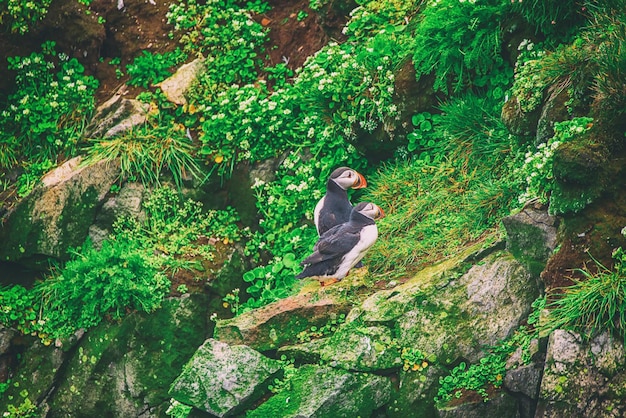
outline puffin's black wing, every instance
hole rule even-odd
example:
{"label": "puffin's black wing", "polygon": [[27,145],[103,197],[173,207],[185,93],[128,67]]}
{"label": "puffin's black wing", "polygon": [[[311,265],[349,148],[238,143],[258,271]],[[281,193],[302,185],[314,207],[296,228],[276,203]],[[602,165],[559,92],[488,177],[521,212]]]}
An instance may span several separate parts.
{"label": "puffin's black wing", "polygon": [[340,258],[351,250],[360,241],[360,230],[350,227],[346,224],[333,227],[320,237],[314,248],[314,252],[302,261],[300,265],[310,265],[332,259]]}

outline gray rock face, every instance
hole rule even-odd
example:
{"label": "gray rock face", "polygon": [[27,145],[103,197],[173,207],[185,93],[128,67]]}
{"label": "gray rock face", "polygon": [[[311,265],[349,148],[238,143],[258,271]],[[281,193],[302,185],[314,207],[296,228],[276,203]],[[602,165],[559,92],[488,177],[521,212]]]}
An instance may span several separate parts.
{"label": "gray rock face", "polygon": [[170,388],[170,393],[174,399],[182,403],[220,417],[231,415],[243,410],[262,395],[268,384],[269,380],[275,377],[281,368],[279,362],[270,359],[246,346],[231,346],[213,339],[208,339],[197,351]]}
{"label": "gray rock face", "polygon": [[531,271],[534,275],[538,276],[545,266],[548,259],[553,252],[556,246],[557,240],[556,234],[557,230],[557,221],[555,217],[548,214],[547,210],[529,205],[517,214],[505,217],[502,221],[507,233],[507,248],[514,256],[525,264]]}
{"label": "gray rock face", "polygon": [[144,198],[145,190],[144,186],[140,183],[125,183],[116,195],[111,197],[105,201],[96,216],[95,223],[89,227],[89,236],[91,240],[96,247],[105,239],[111,231],[112,224],[121,216],[127,216],[138,219],[141,219],[143,215],[141,206]]}
{"label": "gray rock face", "polygon": [[540,397],[536,415],[537,418],[544,417],[623,417],[626,412],[623,397],[626,392],[626,373],[624,369],[626,362],[623,343],[604,333],[587,342],[583,341],[579,335],[565,330],[555,330],[549,337],[545,367],[540,392]]}
{"label": "gray rock face", "polygon": [[161,89],[166,97],[169,101],[179,105],[183,105],[187,103],[187,101],[184,95],[190,88],[197,79],[199,73],[203,71],[205,67],[204,58],[198,58],[193,61],[179,67],[175,74],[160,83],[157,84]]}
{"label": "gray rock face", "polygon": [[108,191],[119,175],[119,165],[115,163],[100,162],[89,166],[80,166],[81,158],[75,157],[50,172],[42,179],[42,183],[20,202],[16,208],[7,217],[6,221],[0,228],[0,255],[3,259],[18,261],[35,255],[61,258],[65,257],[68,248],[81,246],[85,240],[98,208],[102,203]]}
{"label": "gray rock face", "polygon": [[101,138],[108,138],[123,133],[143,124],[146,122],[149,109],[149,105],[134,99],[126,99],[119,95],[114,95],[111,99],[99,106],[92,119],[92,124],[88,126],[85,132],[85,137],[98,139]]}

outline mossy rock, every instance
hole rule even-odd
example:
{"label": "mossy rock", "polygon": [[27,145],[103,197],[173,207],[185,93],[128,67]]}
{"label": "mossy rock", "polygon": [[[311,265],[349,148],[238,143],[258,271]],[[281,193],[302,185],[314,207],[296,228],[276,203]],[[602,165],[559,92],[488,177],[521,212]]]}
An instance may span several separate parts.
{"label": "mossy rock", "polygon": [[197,351],[170,388],[170,395],[175,399],[180,402],[219,417],[232,415],[243,411],[266,392],[270,381],[274,379],[282,369],[279,362],[266,357],[245,345],[231,346],[213,339],[208,339]]}
{"label": "mossy rock", "polygon": [[129,315],[118,324],[104,323],[88,331],[75,349],[71,350],[72,355],[65,365],[63,373],[58,380],[58,386],[48,402],[52,416],[139,416],[143,411],[150,410],[156,415],[163,415],[169,403],[169,387],[180,373],[184,365],[206,338],[209,324],[206,308],[207,300],[202,294],[164,300],[162,308],[149,315],[136,313]]}
{"label": "mossy rock", "polygon": [[341,418],[370,417],[372,412],[385,405],[391,399],[392,387],[390,380],[381,376],[363,373],[353,373],[321,366],[307,365],[299,368],[296,375],[290,379],[288,388],[271,397],[257,408],[247,413],[246,418],[266,418],[270,417],[293,418]]}

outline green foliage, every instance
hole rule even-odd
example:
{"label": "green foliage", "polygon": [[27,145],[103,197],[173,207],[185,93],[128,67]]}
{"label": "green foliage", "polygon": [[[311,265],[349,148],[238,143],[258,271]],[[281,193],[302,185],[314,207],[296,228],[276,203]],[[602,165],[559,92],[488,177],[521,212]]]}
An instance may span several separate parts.
{"label": "green foliage", "polygon": [[163,263],[167,266],[171,264],[170,257],[181,257],[192,258],[196,256],[209,260],[213,258],[214,246],[205,244],[204,240],[211,238],[227,243],[234,243],[241,239],[242,233],[237,225],[239,218],[233,209],[203,211],[202,204],[191,199],[185,199],[170,187],[161,187],[154,190],[142,204],[146,215],[145,220],[141,221],[133,217],[122,217],[114,225],[114,233],[119,237],[125,237],[140,244],[146,250],[152,252],[158,252],[166,256]]}
{"label": "green foliage", "polygon": [[[618,0],[591,8],[592,22],[582,35],[584,42],[595,47],[589,49],[597,66],[592,85],[594,100],[593,107],[598,113],[598,119],[622,125],[625,119],[626,107],[626,51],[626,0]],[[614,2],[614,8],[609,7]]]}
{"label": "green foliage", "polygon": [[14,285],[0,288],[0,324],[6,327],[14,328],[24,334],[28,335],[36,330],[36,322],[38,315],[37,309],[38,303],[35,295],[24,287],[18,285]]}
{"label": "green foliage", "polygon": [[183,180],[191,177],[199,180],[203,178],[202,169],[195,157],[195,147],[184,126],[177,124],[170,124],[156,125],[146,124],[135,129],[113,137],[92,139],[89,146],[86,150],[87,155],[83,162],[85,164],[92,164],[99,161],[110,161],[119,160],[121,169],[121,176],[125,179],[138,179],[145,185],[159,185],[164,171],[168,170],[177,186],[182,187]]}
{"label": "green foliage", "polygon": [[12,156],[0,157],[0,163],[9,165],[18,157],[34,159],[48,159],[56,162],[58,154],[72,155],[84,124],[93,110],[95,105],[93,96],[99,82],[92,77],[83,75],[84,69],[77,60],[61,53],[57,55],[54,50],[54,42],[48,42],[42,45],[43,53],[34,52],[28,57],[9,57],[9,69],[16,72],[15,92],[9,96],[7,106],[0,114],[0,124],[3,128],[0,134],[0,143],[3,148],[9,148]]}
{"label": "green foliage", "polygon": [[151,85],[156,84],[166,79],[172,74],[169,69],[177,65],[182,63],[187,59],[187,55],[178,48],[176,50],[168,52],[162,54],[158,53],[152,53],[148,51],[143,51],[142,54],[134,59],[133,63],[126,66],[127,73],[129,76],[128,84],[132,86],[140,86],[147,88]]}
{"label": "green foliage", "polygon": [[426,355],[419,350],[415,348],[404,347],[401,352],[401,357],[403,364],[402,368],[405,372],[410,371],[421,371],[428,367],[429,363]]}
{"label": "green foliage", "polygon": [[193,408],[190,406],[183,404],[172,398],[170,400],[170,404],[166,412],[167,415],[173,418],[187,418]]}
{"label": "green foliage", "polygon": [[40,20],[44,18],[47,13],[52,0],[0,0],[0,23],[6,23],[12,33],[17,33],[21,35],[26,33]]}
{"label": "green foliage", "polygon": [[590,338],[605,330],[610,331],[613,335],[622,337],[626,344],[626,254],[620,246],[613,253],[614,266],[611,270],[593,258],[597,270],[596,274],[586,268],[576,270],[584,276],[584,280],[578,281],[573,285],[564,289],[562,297],[548,304],[549,312],[549,322],[545,326],[552,330],[560,328],[572,329]]}
{"label": "green foliage", "polygon": [[525,191],[518,197],[519,203],[524,203],[530,199],[537,198],[544,203],[548,203],[548,197],[555,186],[553,172],[554,151],[564,142],[572,141],[577,137],[584,134],[591,126],[593,119],[585,117],[580,117],[569,121],[557,122],[554,127],[555,135],[546,143],[542,143],[537,146],[536,151],[527,151],[525,155],[525,159],[521,167],[516,169],[515,175],[519,177],[525,186]]}
{"label": "green foliage", "polygon": [[515,81],[512,92],[516,96],[522,111],[527,112],[533,111],[543,103],[544,97],[549,89],[554,89],[551,93],[567,91],[572,103],[579,101],[586,96],[591,85],[591,77],[594,71],[592,68],[593,62],[589,60],[588,46],[579,38],[571,45],[560,46],[553,53],[543,53],[539,51],[536,59],[530,59],[518,65],[518,70],[515,76]]}
{"label": "green foliage", "polygon": [[419,21],[416,25],[414,34],[413,59],[417,79],[434,73],[434,87],[436,91],[459,93],[472,84],[472,79],[485,75],[503,62],[500,53],[502,30],[499,24],[506,14],[506,2],[499,0],[482,0],[474,1],[443,0],[435,2],[430,2],[419,17]]}
{"label": "green foliage", "polygon": [[25,163],[25,172],[18,177],[16,184],[17,193],[19,197],[24,197],[28,195],[37,184],[43,175],[54,166],[53,162],[45,158],[42,162],[29,162]]}
{"label": "green foliage", "polygon": [[529,25],[550,38],[556,41],[566,38],[584,22],[584,12],[587,6],[594,3],[590,1],[570,0],[557,1],[547,0],[526,0],[522,1],[512,1],[510,4],[512,11],[519,13],[526,21]]}
{"label": "green foliage", "polygon": [[45,321],[44,328],[55,338],[67,338],[80,328],[87,329],[99,324],[106,315],[110,315],[112,319],[120,319],[131,309],[150,313],[159,307],[164,296],[169,293],[170,282],[161,271],[163,261],[157,256],[141,247],[138,242],[118,236],[114,239],[103,242],[99,251],[88,243],[79,250],[72,252],[72,258],[57,275],[38,284],[35,291],[42,296],[42,316]]}
{"label": "green foliage", "polygon": [[370,269],[376,272],[414,268],[431,263],[455,252],[468,243],[476,241],[484,234],[497,228],[499,220],[515,206],[515,183],[510,169],[515,161],[511,137],[499,118],[498,99],[468,95],[452,100],[441,106],[442,114],[436,117],[422,114],[414,119],[422,127],[416,139],[423,148],[416,159],[385,165],[370,181],[377,186],[366,189],[364,199],[382,203],[387,216],[379,221],[379,236],[375,251],[368,252]]}
{"label": "green foliage", "polygon": [[274,378],[268,387],[271,392],[275,394],[282,392],[283,390],[287,390],[291,389],[291,380],[297,373],[297,369],[294,364],[294,359],[289,359],[284,355],[282,355],[279,361],[280,361],[282,372],[282,376],[279,378]]}
{"label": "green foliage", "polygon": [[[190,0],[171,5],[167,15],[168,23],[174,25],[175,30],[183,33],[180,41],[185,52],[202,54],[207,57],[207,71],[213,83],[250,83],[256,81],[261,62],[257,53],[267,40],[266,29],[252,19],[248,11],[232,0],[209,0],[205,2]],[[263,4],[256,4],[256,8],[263,8]]]}
{"label": "green foliage", "polygon": [[462,362],[452,370],[451,374],[440,378],[440,388],[434,402],[442,406],[454,399],[458,399],[467,391],[477,392],[482,397],[485,402],[489,400],[488,390],[490,386],[497,388],[501,387],[505,371],[505,362],[500,355],[491,354],[481,359],[478,364],[472,364],[468,367],[466,363]]}

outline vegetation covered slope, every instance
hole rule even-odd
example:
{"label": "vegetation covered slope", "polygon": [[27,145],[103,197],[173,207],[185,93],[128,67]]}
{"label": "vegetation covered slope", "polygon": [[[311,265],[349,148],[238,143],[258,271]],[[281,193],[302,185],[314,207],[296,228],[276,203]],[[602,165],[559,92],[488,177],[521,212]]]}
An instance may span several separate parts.
{"label": "vegetation covered slope", "polygon": [[[160,52],[144,52],[125,68],[113,59],[110,63],[127,76],[127,83],[142,90],[136,98],[150,106],[146,125],[113,138],[83,138],[83,129],[93,111],[98,81],[75,59],[46,41],[39,52],[9,60],[16,82],[0,113],[0,160],[5,191],[27,196],[42,174],[71,156],[84,155],[87,162],[120,159],[121,183],[136,179],[155,189],[169,178],[179,187],[217,177],[227,179],[243,165],[276,159],[276,175],[253,182],[259,224],[244,230],[233,228],[239,218],[231,208],[207,213],[162,191],[153,199],[169,199],[180,211],[169,213],[157,205],[142,225],[123,219],[100,251],[85,245],[31,290],[16,284],[3,288],[4,324],[41,337],[47,343],[98,323],[105,317],[118,318],[128,310],[152,311],[168,293],[167,278],[158,272],[187,267],[178,256],[192,251],[206,257],[211,250],[198,242],[200,235],[241,242],[254,266],[242,276],[248,288],[230,294],[227,302],[236,314],[291,295],[300,284],[293,278],[317,237],[311,222],[313,208],[332,169],[344,164],[367,174],[371,185],[365,193],[352,198],[375,201],[388,215],[379,225],[380,238],[366,259],[371,282],[402,280],[412,270],[452,255],[498,229],[500,218],[535,198],[549,205],[551,213],[570,218],[617,187],[624,138],[626,6],[623,1],[514,2],[499,0],[408,2],[382,1],[360,2],[349,13],[340,41],[330,41],[295,69],[286,63],[268,63],[270,27],[262,20],[271,5],[228,0],[188,1],[170,3],[167,19],[178,48]],[[170,103],[155,84],[165,79],[176,66],[198,57],[203,57],[205,69],[181,105]],[[331,1],[306,3],[293,20],[344,13]],[[12,30],[25,34],[29,19],[42,15],[47,5],[33,13],[14,11],[1,15]],[[596,257],[610,261],[610,250],[598,246]],[[158,231],[173,225],[180,235],[161,236]],[[11,178],[13,168],[22,167],[14,183]],[[616,244],[624,239],[612,231]],[[379,149],[387,157],[380,163]],[[425,99],[416,101],[415,90]]]}

